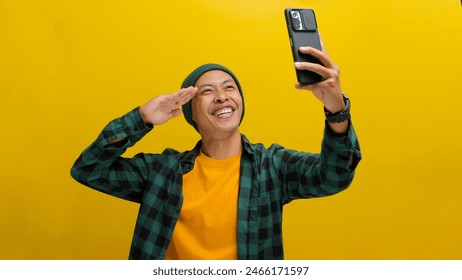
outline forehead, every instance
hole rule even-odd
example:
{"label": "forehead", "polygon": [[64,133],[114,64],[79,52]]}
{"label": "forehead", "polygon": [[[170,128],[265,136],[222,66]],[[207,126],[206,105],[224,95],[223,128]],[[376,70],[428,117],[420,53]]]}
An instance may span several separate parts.
{"label": "forehead", "polygon": [[234,83],[234,79],[227,73],[223,71],[219,70],[212,70],[203,74],[197,81],[195,85],[197,87],[208,85],[222,84],[224,82],[230,80]]}

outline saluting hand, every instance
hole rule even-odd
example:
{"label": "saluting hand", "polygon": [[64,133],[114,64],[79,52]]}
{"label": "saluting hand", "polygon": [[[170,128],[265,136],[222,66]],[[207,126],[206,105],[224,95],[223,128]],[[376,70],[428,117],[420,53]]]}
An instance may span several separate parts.
{"label": "saluting hand", "polygon": [[139,108],[144,121],[146,124],[157,125],[165,123],[171,119],[178,116],[182,114],[182,110],[179,107],[183,105],[193,98],[197,94],[198,88],[190,86],[192,87],[184,88],[175,93],[171,94],[161,95],[154,98],[150,100]]}

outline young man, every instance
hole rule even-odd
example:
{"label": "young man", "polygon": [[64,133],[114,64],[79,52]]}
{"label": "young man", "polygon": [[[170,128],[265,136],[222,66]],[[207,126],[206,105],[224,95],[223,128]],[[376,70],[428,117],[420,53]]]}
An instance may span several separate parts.
{"label": "young man", "polygon": [[[361,158],[358,141],[350,120],[349,101],[340,88],[338,69],[325,53],[308,47],[299,51],[318,57],[324,66],[308,63],[295,63],[297,69],[314,71],[323,77],[322,81],[313,85],[296,85],[298,89],[310,90],[323,103],[326,116],[326,123],[321,154],[315,154],[290,150],[275,144],[268,148],[258,144],[251,144],[245,136],[240,133],[239,126],[245,111],[241,86],[235,75],[228,68],[215,64],[205,64],[194,70],[183,82],[182,89],[175,93],[154,98],[123,116],[110,122],[95,141],[79,157],[72,168],[71,173],[76,180],[90,187],[117,197],[140,203],[140,208],[130,252],[129,259],[283,259],[282,224],[282,206],[294,199],[327,196],[343,190],[351,184],[355,169]],[[171,118],[179,116],[182,112],[188,122],[200,133],[201,139],[191,151],[179,152],[168,148],[161,154],[139,154],[132,158],[121,157],[125,150],[133,145],[156,126],[168,122]]]}

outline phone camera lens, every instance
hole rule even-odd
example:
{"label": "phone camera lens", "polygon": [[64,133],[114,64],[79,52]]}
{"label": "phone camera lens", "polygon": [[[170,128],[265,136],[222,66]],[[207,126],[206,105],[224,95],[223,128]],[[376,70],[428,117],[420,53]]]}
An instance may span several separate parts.
{"label": "phone camera lens", "polygon": [[302,20],[300,12],[296,10],[292,10],[294,11],[290,11],[291,20],[292,24],[292,26],[294,29],[295,30],[301,31],[304,30],[302,22]]}
{"label": "phone camera lens", "polygon": [[291,11],[291,14],[292,18],[296,19],[300,18],[300,15],[298,11]]}

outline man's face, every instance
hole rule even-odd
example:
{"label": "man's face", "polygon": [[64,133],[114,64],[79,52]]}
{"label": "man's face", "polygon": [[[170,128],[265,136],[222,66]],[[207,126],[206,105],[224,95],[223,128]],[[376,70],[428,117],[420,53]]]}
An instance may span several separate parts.
{"label": "man's face", "polygon": [[214,136],[220,132],[231,132],[235,130],[239,127],[240,121],[242,114],[242,99],[237,85],[232,77],[228,73],[218,70],[213,70],[205,73],[198,79],[195,85],[198,89],[198,93],[192,100],[192,116],[197,125],[202,136]]}

